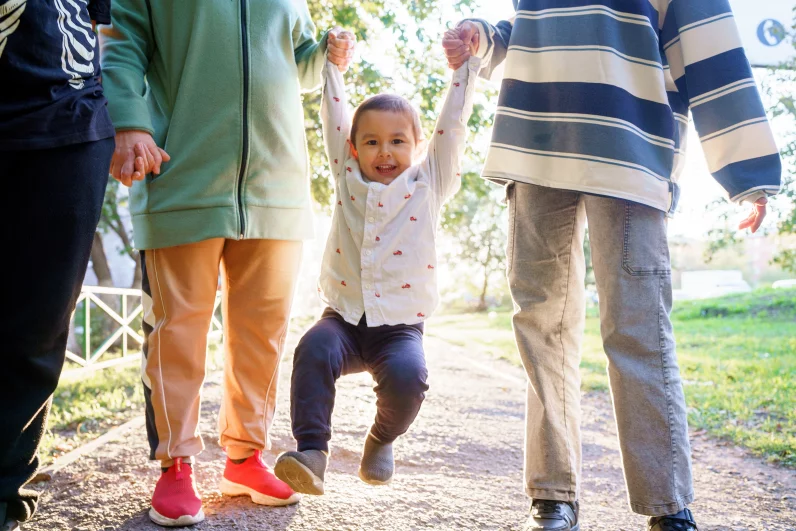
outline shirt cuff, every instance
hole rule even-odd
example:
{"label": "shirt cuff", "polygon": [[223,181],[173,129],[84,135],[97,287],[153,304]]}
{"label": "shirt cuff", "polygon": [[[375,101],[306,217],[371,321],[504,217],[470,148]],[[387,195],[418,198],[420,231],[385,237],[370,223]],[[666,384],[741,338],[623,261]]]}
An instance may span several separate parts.
{"label": "shirt cuff", "polygon": [[768,197],[768,194],[764,191],[760,190],[752,193],[740,199],[738,203],[742,204],[747,202],[751,203],[755,203],[760,198]]}

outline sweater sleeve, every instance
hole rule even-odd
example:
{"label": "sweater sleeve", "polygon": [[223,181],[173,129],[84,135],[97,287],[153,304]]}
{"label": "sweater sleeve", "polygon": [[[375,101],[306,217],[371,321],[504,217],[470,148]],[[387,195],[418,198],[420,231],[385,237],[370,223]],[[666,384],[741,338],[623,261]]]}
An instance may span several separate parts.
{"label": "sweater sleeve", "polygon": [[305,92],[317,89],[321,83],[321,72],[325,63],[328,32],[323,35],[319,42],[315,40],[316,29],[311,19],[306,1],[300,0],[299,16],[294,26],[292,35],[294,47],[295,60],[298,70],[300,85]]}
{"label": "sweater sleeve", "polygon": [[732,201],[740,202],[759,192],[772,195],[780,191],[781,159],[748,61],[746,57],[728,0],[672,0],[664,17],[660,41],[678,93],[685,106],[689,107],[712,175],[724,187]]}
{"label": "sweater sleeve", "polygon": [[466,19],[474,23],[479,27],[479,47],[476,55],[483,60],[483,67],[479,75],[484,78],[489,79],[496,67],[504,61],[507,54],[511,33],[513,29],[514,19],[513,16],[511,19],[499,22],[497,25],[493,25],[482,19]]}
{"label": "sweater sleeve", "polygon": [[101,33],[102,53],[103,88],[108,101],[108,108],[116,130],[142,130],[155,133],[145,97],[146,87],[145,76],[149,66],[149,60],[155,49],[147,2],[143,0],[116,0],[111,15],[111,26],[104,28]]}

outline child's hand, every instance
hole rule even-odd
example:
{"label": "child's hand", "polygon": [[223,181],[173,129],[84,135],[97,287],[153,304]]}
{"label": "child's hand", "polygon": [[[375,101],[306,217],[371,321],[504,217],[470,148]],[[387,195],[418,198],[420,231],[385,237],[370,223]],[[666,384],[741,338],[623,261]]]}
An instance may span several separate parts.
{"label": "child's hand", "polygon": [[329,61],[336,65],[341,72],[346,72],[352,60],[356,43],[356,38],[351,32],[345,31],[338,27],[329,32],[327,44],[327,56]]}
{"label": "child's hand", "polygon": [[478,51],[480,36],[478,27],[475,23],[468,21],[462,21],[456,28],[446,31],[443,38],[443,46],[449,67],[454,70],[456,70]]}
{"label": "child's hand", "polygon": [[755,233],[761,225],[766,215],[766,211],[767,199],[764,197],[755,201],[752,211],[747,218],[740,223],[738,229],[742,230],[746,228],[750,228],[752,233]]}

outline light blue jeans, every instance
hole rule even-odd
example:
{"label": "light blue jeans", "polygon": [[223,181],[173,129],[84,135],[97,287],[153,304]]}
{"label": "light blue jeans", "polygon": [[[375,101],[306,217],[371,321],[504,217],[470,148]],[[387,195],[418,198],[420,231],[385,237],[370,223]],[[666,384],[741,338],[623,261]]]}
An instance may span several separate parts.
{"label": "light blue jeans", "polygon": [[585,228],[588,221],[594,271],[598,291],[602,335],[630,505],[634,512],[654,517],[678,512],[693,500],[693,493],[686,409],[670,316],[672,297],[670,265],[664,212],[637,203],[517,182],[508,185],[509,237],[507,248],[508,276],[515,307],[513,322],[518,347],[529,380],[526,421],[525,478],[527,494],[533,498],[572,501],[579,499],[581,479],[580,387],[579,364],[585,316],[585,263],[583,245]]}

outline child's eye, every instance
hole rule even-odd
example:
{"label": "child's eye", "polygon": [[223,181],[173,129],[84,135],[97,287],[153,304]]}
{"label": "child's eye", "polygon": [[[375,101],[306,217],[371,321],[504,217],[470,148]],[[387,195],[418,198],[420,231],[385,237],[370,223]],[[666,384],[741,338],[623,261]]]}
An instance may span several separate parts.
{"label": "child's eye", "polygon": [[377,142],[374,140],[368,140],[367,142],[366,140],[366,145],[370,145],[372,146],[377,145]]}
{"label": "child's eye", "polygon": [[405,142],[401,139],[393,139],[392,142],[394,144],[400,144]]}

